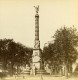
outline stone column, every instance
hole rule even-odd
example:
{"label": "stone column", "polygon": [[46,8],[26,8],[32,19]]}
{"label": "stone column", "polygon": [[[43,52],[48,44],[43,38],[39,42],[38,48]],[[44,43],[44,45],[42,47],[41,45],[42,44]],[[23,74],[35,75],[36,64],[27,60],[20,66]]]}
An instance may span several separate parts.
{"label": "stone column", "polygon": [[34,46],[32,58],[33,65],[35,65],[36,69],[40,69],[41,65],[41,56],[40,58],[41,54],[40,46],[39,35],[39,16],[38,12],[39,10],[39,6],[35,7],[36,11],[35,18],[35,38],[34,43],[35,41]]}
{"label": "stone column", "polygon": [[35,41],[34,48],[36,49],[40,49],[40,45],[39,36],[39,15],[40,14],[36,13],[35,18]]}
{"label": "stone column", "polygon": [[35,40],[39,40],[39,15],[37,13],[35,16]]}

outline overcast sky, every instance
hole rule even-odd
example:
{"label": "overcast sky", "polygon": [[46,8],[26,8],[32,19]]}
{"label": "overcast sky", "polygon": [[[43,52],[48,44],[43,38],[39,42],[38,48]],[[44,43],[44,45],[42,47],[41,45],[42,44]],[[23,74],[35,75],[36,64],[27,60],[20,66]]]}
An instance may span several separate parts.
{"label": "overcast sky", "polygon": [[7,38],[11,38],[9,39],[13,38],[15,40],[13,41],[19,42],[27,46],[32,47],[34,46],[35,32],[35,10],[33,6],[38,5],[39,5],[39,17],[40,15],[39,22],[40,33],[40,37],[41,49],[44,45],[44,43],[45,43],[52,40],[51,36],[53,36],[56,30],[60,28],[61,26],[62,28],[64,24],[65,25],[69,27],[72,27],[70,26],[75,25],[76,29],[78,26],[78,0],[0,0],[0,39]]}

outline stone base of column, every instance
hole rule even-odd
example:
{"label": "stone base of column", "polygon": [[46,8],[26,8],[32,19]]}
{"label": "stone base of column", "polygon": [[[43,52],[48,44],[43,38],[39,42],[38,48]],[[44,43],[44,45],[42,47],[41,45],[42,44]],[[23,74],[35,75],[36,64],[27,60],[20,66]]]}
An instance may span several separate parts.
{"label": "stone base of column", "polygon": [[[42,65],[44,64],[42,64],[41,51],[40,49],[33,49],[32,62],[32,69],[35,69],[35,75],[38,75],[47,74],[45,70],[41,67],[44,67]],[[33,73],[34,73],[34,72],[33,71]]]}
{"label": "stone base of column", "polygon": [[33,49],[32,62],[32,68],[34,65],[37,70],[41,69],[41,50],[39,49]]}

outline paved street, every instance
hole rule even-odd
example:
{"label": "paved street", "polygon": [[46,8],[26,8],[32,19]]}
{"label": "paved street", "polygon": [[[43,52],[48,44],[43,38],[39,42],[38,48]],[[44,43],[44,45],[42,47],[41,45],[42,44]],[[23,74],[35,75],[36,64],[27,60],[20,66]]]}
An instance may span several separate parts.
{"label": "paved street", "polygon": [[46,76],[40,77],[42,76],[31,77],[28,76],[24,77],[15,77],[17,78],[13,77],[9,77],[2,79],[0,79],[1,80],[78,80],[78,77],[64,78],[66,77],[56,77],[50,76]]}

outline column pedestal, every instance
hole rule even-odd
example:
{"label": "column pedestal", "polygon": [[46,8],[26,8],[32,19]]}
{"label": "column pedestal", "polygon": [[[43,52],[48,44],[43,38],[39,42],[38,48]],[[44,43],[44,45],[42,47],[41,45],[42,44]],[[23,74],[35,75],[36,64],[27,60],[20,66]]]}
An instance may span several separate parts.
{"label": "column pedestal", "polygon": [[40,49],[33,49],[33,53],[32,58],[33,64],[32,62],[33,66],[35,66],[36,69],[39,70],[41,69],[41,54],[40,56],[41,52]]}

